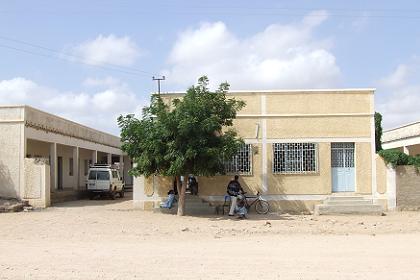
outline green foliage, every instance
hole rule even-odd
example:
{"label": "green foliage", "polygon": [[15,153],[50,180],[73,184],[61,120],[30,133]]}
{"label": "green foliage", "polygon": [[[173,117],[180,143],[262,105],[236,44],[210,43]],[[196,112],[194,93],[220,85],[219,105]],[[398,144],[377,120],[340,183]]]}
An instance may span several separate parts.
{"label": "green foliage", "polygon": [[232,157],[243,143],[234,130],[224,128],[232,126],[237,113],[246,103],[227,97],[228,83],[222,83],[217,90],[213,92],[208,89],[209,79],[204,76],[199,79],[197,85],[190,87],[182,98],[174,100],[171,107],[165,104],[161,97],[157,95],[152,96],[150,106],[145,108],[140,119],[136,118],[132,115],[118,117],[118,124],[121,129],[122,148],[134,161],[135,165],[131,171],[134,176],[143,175],[148,176],[152,175],[177,176],[191,174],[199,176],[209,176],[224,172],[223,161]]}
{"label": "green foliage", "polygon": [[374,116],[375,126],[375,142],[376,152],[378,152],[382,150],[381,140],[382,136],[383,129],[382,128],[382,116],[379,112],[375,112]]}
{"label": "green foliage", "polygon": [[391,164],[394,168],[399,165],[408,165],[409,160],[409,156],[402,152],[396,149],[390,149],[388,150],[382,150],[378,153],[384,160],[386,164]]}
{"label": "green foliage", "polygon": [[382,150],[378,153],[384,160],[386,164],[390,164],[395,168],[396,166],[403,165],[412,165],[416,167],[418,170],[420,167],[420,156],[410,156],[396,149],[391,149],[387,150]]}

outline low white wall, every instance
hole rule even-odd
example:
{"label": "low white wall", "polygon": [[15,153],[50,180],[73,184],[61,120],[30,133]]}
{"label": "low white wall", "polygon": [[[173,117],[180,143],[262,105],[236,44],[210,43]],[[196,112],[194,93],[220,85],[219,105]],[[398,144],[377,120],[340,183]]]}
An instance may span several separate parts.
{"label": "low white wall", "polygon": [[26,157],[24,167],[25,165],[25,182],[23,200],[28,200],[30,205],[35,207],[44,208],[50,206],[50,167],[47,159],[27,158]]}

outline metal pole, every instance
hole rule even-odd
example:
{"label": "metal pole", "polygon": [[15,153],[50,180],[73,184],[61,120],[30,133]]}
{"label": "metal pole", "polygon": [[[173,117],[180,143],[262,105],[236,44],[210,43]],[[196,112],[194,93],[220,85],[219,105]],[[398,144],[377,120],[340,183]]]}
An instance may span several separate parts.
{"label": "metal pole", "polygon": [[161,81],[164,80],[165,80],[165,76],[157,77],[154,76],[151,78],[155,81],[157,81],[158,87],[158,95],[160,95],[161,91]]}

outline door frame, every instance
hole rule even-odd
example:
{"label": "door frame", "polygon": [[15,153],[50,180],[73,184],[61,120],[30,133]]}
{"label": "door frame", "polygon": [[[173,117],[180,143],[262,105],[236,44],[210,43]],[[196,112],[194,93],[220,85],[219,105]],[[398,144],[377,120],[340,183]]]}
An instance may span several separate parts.
{"label": "door frame", "polygon": [[352,143],[354,144],[353,153],[354,173],[354,190],[352,191],[341,191],[343,192],[333,190],[334,188],[333,181],[332,162],[330,162],[331,180],[331,193],[334,194],[356,193],[357,193],[358,188],[357,183],[357,147],[356,142],[331,142],[330,145],[330,159],[332,159],[332,144],[335,143]]}
{"label": "door frame", "polygon": [[63,190],[63,157],[59,156],[57,158],[57,190]]}

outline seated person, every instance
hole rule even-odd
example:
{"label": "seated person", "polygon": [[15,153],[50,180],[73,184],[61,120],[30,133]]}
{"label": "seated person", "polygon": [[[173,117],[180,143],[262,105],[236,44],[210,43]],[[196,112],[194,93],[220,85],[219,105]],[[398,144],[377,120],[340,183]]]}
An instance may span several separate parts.
{"label": "seated person", "polygon": [[189,189],[192,195],[198,195],[198,183],[195,177],[191,175],[190,177],[189,175],[188,181]]}
{"label": "seated person", "polygon": [[235,211],[239,216],[239,218],[246,218],[247,210],[245,206],[245,196],[243,194],[239,194],[238,196],[237,194],[237,200],[236,204]]}
{"label": "seated person", "polygon": [[170,190],[169,192],[168,190],[168,198],[164,203],[163,201],[160,205],[160,208],[165,208],[169,209],[172,208],[174,200],[175,200],[175,194],[174,190]]}
{"label": "seated person", "polygon": [[237,196],[243,193],[245,193],[244,192],[239,182],[239,176],[237,175],[235,175],[233,180],[231,180],[228,184],[227,188],[227,192],[229,195],[231,199],[231,205],[229,213],[229,216],[234,216],[235,208],[236,210],[237,198],[238,200]]}

